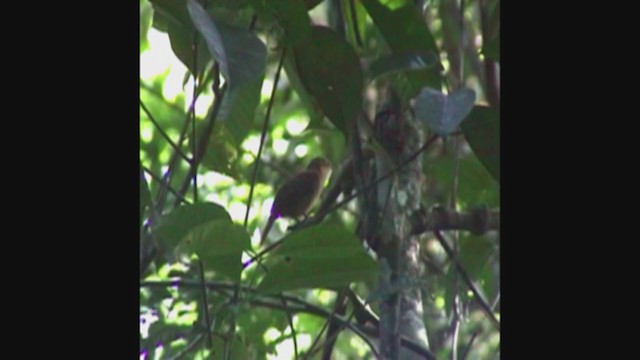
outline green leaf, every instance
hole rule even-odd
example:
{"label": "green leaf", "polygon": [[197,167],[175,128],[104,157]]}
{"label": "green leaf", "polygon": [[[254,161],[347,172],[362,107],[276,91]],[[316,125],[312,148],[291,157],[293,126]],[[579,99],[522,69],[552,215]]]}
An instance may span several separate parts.
{"label": "green leaf", "polygon": [[[415,5],[409,4],[394,10],[389,9],[375,0],[361,0],[373,21],[394,53],[400,53],[413,52],[439,54],[434,38]],[[441,68],[439,64],[432,68],[406,74],[409,84],[408,93],[404,94],[407,98],[414,97],[422,88],[427,86],[437,89],[441,88],[442,77],[440,73]]]}
{"label": "green leaf", "polygon": [[184,205],[176,208],[168,214],[163,216],[157,229],[156,230],[160,243],[169,249],[174,249],[177,244],[194,228],[204,223],[214,220],[225,220],[231,223],[231,218],[224,208],[219,205],[211,203],[200,203],[193,205]]}
{"label": "green leaf", "polygon": [[[172,49],[177,58],[185,65],[191,74],[195,73],[194,63],[193,38],[193,30],[187,27],[172,22],[168,24],[167,31]],[[197,41],[198,45],[197,58],[198,77],[200,78],[203,74],[206,68],[206,66],[211,60],[211,55],[205,49],[206,44],[202,37],[198,37]]]}
{"label": "green leaf", "polygon": [[305,88],[316,100],[329,120],[347,136],[349,125],[355,119],[362,106],[363,75],[358,56],[350,45],[336,32],[328,28],[319,26],[313,26],[310,37],[305,41],[293,46],[298,76]]}
{"label": "green leaf", "polygon": [[[463,204],[463,206],[475,206],[479,204],[484,204],[491,208],[496,207],[500,205],[499,192],[499,185],[483,165],[473,153],[468,156],[459,160],[458,183],[457,192],[457,201]],[[445,157],[431,163],[430,168],[426,170],[426,174],[430,174],[433,178],[438,180],[442,185],[444,193],[450,194],[453,183],[453,175],[455,172],[455,163],[453,157]]]}
{"label": "green leaf", "polygon": [[212,19],[196,0],[187,0],[187,8],[190,16],[196,28],[204,38],[210,53],[219,65],[221,73],[231,88],[247,83],[251,83],[263,77],[266,64],[266,47],[258,37],[250,31],[225,24],[219,19]]}
{"label": "green leaf", "polygon": [[283,32],[282,37],[283,45],[293,45],[304,40],[308,37],[311,31],[311,21],[307,11],[306,5],[300,0],[252,0],[252,5],[261,18],[276,22],[281,27]]}
{"label": "green leaf", "polygon": [[434,53],[422,54],[415,52],[407,52],[405,53],[401,53],[393,54],[376,59],[370,65],[367,72],[367,79],[371,81],[380,76],[390,73],[404,71],[414,71],[428,69],[435,66],[439,63],[439,60]]}
{"label": "green leaf", "polygon": [[218,117],[233,134],[236,144],[241,144],[253,123],[256,108],[259,104],[261,88],[266,66],[266,47],[258,37],[249,30],[235,27],[226,24],[219,19],[212,19],[195,0],[187,0],[187,8],[195,26],[204,38],[210,53],[220,66],[220,71],[228,84],[228,89],[223,99]]}
{"label": "green leaf", "polygon": [[471,279],[475,281],[479,276],[486,265],[491,255],[496,251],[493,244],[488,240],[486,236],[479,236],[467,233],[459,238],[459,258]]}
{"label": "green leaf", "polygon": [[142,168],[142,164],[140,164],[140,226],[142,226],[144,218],[144,211],[147,206],[151,203],[151,197],[146,179],[144,175]]}
{"label": "green leaf", "polygon": [[241,256],[243,251],[250,249],[250,238],[243,226],[232,223],[226,219],[210,221],[193,228],[183,240],[179,250],[197,254],[206,269],[212,269],[230,277],[232,280],[239,281],[242,269]]}
{"label": "green leaf", "polygon": [[308,128],[312,129],[323,128],[323,121],[324,115],[321,107],[314,97],[306,90],[297,72],[297,67],[295,63],[295,57],[292,51],[286,53],[283,67],[292,86],[307,110],[308,115],[310,120]]}
{"label": "green leaf", "polygon": [[500,120],[499,113],[487,106],[475,106],[467,119],[462,125],[462,129],[466,139],[472,149],[478,158],[493,177],[499,182],[500,180]]}
{"label": "green leaf", "polygon": [[[202,164],[209,169],[229,176],[235,179],[240,179],[240,174],[234,165],[238,157],[238,146],[233,135],[222,123],[217,123],[212,132],[209,141],[207,150],[202,160]],[[203,131],[204,127],[203,123],[199,131]]]}
{"label": "green leaf", "polygon": [[287,236],[281,246],[275,250],[270,261],[276,264],[269,267],[269,271],[265,276],[259,286],[259,290],[270,293],[303,288],[329,288],[341,286],[358,281],[372,281],[376,279],[378,271],[376,263],[365,251],[360,241],[351,233],[341,226],[331,225],[319,225],[298,231]]}
{"label": "green leaf", "polygon": [[252,128],[256,111],[260,101],[261,90],[263,79],[259,79],[252,82],[229,88],[224,96],[218,116],[220,123],[224,124],[232,136],[237,147],[239,147]]}

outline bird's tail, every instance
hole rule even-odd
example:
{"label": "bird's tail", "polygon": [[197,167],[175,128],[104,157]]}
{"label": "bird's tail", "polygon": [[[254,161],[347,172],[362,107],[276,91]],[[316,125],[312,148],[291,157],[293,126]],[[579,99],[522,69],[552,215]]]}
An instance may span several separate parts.
{"label": "bird's tail", "polygon": [[266,225],[263,232],[262,233],[262,237],[260,243],[260,247],[262,247],[267,237],[267,236],[271,229],[277,217],[276,216],[272,214],[270,216]]}

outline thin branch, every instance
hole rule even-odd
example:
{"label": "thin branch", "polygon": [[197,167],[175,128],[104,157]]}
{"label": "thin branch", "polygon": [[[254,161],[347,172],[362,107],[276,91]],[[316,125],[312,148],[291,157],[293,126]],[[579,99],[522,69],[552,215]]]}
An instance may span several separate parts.
{"label": "thin branch", "polygon": [[219,91],[219,95],[215,96],[213,108],[209,115],[209,120],[205,129],[200,136],[195,156],[193,161],[179,191],[181,194],[185,194],[187,190],[193,175],[197,170],[199,164],[203,158],[207,148],[220,108],[227,90],[227,83],[225,83]]}
{"label": "thin branch", "polygon": [[492,210],[482,207],[477,207],[465,212],[459,212],[439,207],[435,207],[428,211],[421,209],[414,214],[412,220],[412,234],[416,235],[422,233],[435,230],[459,230],[468,231],[476,235],[481,235],[491,230],[500,230],[500,210]]}
{"label": "thin branch", "polygon": [[191,159],[182,152],[166,133],[155,119],[142,100],[141,98],[139,101],[140,105],[147,116],[162,136],[165,139],[178,155],[179,155],[186,161],[190,163]]}
{"label": "thin branch", "polygon": [[357,45],[360,47],[363,47],[363,42],[359,31],[357,19],[357,12],[355,6],[354,0],[348,0],[351,14],[352,24]]}
{"label": "thin branch", "polygon": [[282,69],[286,53],[286,48],[283,48],[281,56],[275,76],[270,99],[267,108],[264,121],[257,155],[253,171],[250,190],[247,202],[247,207],[244,222],[244,227],[247,228],[248,220],[256,179],[263,147],[265,140],[271,113],[280,76],[281,70]]}
{"label": "thin branch", "polygon": [[201,333],[200,335],[197,335],[195,339],[179,352],[170,360],[178,360],[184,357],[185,356],[194,349],[201,342],[204,337]]}
{"label": "thin branch", "polygon": [[[196,139],[196,129],[195,122],[196,116],[195,114],[196,96],[198,86],[198,64],[197,60],[198,50],[198,33],[195,29],[192,34],[192,44],[193,72],[193,93],[194,99],[192,103],[193,107],[190,108],[192,131],[192,139]],[[197,187],[197,170],[193,174],[193,181],[194,203],[197,203],[198,196]],[[196,156],[196,142],[192,140],[192,155],[194,159]],[[211,345],[211,339],[209,334],[209,345]],[[203,6],[206,7],[206,0],[205,0]]]}
{"label": "thin branch", "polygon": [[291,229],[303,228],[320,222],[325,216],[346,204],[358,196],[364,193],[397,172],[397,171],[410,163],[414,160],[433,143],[438,137],[438,135],[434,135],[419,149],[395,167],[386,173],[362,188],[351,195],[346,197],[341,201],[330,207],[324,211],[319,212],[311,218],[295,226],[290,228]]}
{"label": "thin branch", "polygon": [[[340,323],[359,337],[369,345],[375,354],[375,347],[368,338],[368,336],[376,337],[376,333],[375,329],[351,323],[347,321],[344,317],[331,313],[323,308],[310,303],[293,296],[284,294],[279,296],[275,295],[261,294],[254,288],[246,286],[240,286],[243,291],[250,292],[258,295],[265,299],[272,299],[272,301],[268,301],[257,299],[248,300],[251,305],[266,307],[274,309],[285,310],[285,308],[293,313],[306,313],[325,318],[330,318]],[[144,281],[140,282],[140,287],[200,287],[199,281],[182,279],[180,280],[150,281]],[[405,337],[401,337],[401,345],[429,360],[435,360],[436,358],[430,351],[413,341]],[[235,284],[220,282],[209,281],[205,283],[208,288],[215,291],[233,291],[236,286]],[[281,297],[283,297],[291,304],[296,304],[300,306],[283,306],[281,302]]]}
{"label": "thin branch", "polygon": [[[180,200],[184,203],[188,204],[192,203],[186,199],[180,194],[170,186],[167,186],[168,191],[170,192]],[[142,168],[145,172],[151,176],[153,180],[159,182],[161,185],[162,181],[162,178],[154,173],[149,169],[144,166],[142,166]]]}
{"label": "thin branch", "polygon": [[204,270],[203,265],[201,260],[198,260],[199,264],[199,268],[201,285],[201,289],[203,296],[203,306],[205,317],[205,323],[207,331],[207,348],[212,349],[212,338],[211,323],[210,319],[208,303],[207,290],[205,284]]}
{"label": "thin branch", "polygon": [[[285,311],[286,316],[290,327],[291,328],[292,336],[294,347],[294,352],[295,360],[298,360],[298,352],[297,339],[296,332],[294,326],[292,317],[290,312],[289,311]],[[281,300],[284,307],[287,307],[287,303],[286,299],[282,296],[281,295]]]}
{"label": "thin branch", "polygon": [[453,251],[442,235],[439,230],[432,231],[449,257],[454,263],[458,271],[467,285],[474,295],[483,311],[497,328],[500,331],[500,323],[495,316],[491,308],[486,301],[477,288],[475,284],[468,275],[458,258]]}

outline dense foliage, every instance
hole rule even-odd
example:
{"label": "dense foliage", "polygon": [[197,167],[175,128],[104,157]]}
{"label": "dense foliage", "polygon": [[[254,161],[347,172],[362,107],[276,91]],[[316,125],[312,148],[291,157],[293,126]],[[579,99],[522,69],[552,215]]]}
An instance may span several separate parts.
{"label": "dense foliage", "polygon": [[[365,334],[377,311],[379,265],[357,233],[359,213],[354,201],[331,212],[321,223],[288,232],[292,220],[279,220],[269,236],[272,242],[285,237],[283,244],[265,256],[262,265],[245,265],[256,251],[276,190],[315,156],[324,156],[335,165],[330,184],[335,183],[341,165],[351,158],[352,123],[363,112],[371,120],[382,106],[387,89],[391,87],[424,125],[425,133],[443,135],[422,157],[425,179],[422,203],[429,209],[437,205],[462,211],[482,207],[499,211],[499,0],[425,1],[391,0],[140,0],[140,223],[141,229],[140,354],[146,358],[229,359],[304,358],[313,346],[313,358],[319,358],[333,340],[332,359],[375,358],[370,343],[376,332]],[[421,287],[430,350],[439,358],[499,359],[500,330],[490,321],[458,269],[431,232],[422,233],[420,259],[426,271],[410,285]],[[499,320],[500,269],[499,232],[448,231],[448,238],[466,273]],[[334,312],[344,321],[336,339],[325,339],[325,325]],[[345,286],[350,292],[343,310],[333,304]],[[384,150],[371,138],[366,144],[377,154]]]}

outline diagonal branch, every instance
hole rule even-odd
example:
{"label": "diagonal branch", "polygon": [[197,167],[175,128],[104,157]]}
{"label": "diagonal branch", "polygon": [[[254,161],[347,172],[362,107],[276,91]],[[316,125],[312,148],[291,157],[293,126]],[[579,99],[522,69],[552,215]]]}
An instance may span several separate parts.
{"label": "diagonal branch", "polygon": [[248,219],[256,180],[262,151],[265,140],[271,113],[282,67],[283,65],[286,53],[286,47],[282,52],[281,56],[275,76],[270,99],[267,108],[264,121],[258,150],[253,171],[250,190],[247,202],[247,207],[244,222],[244,227],[247,228]]}

